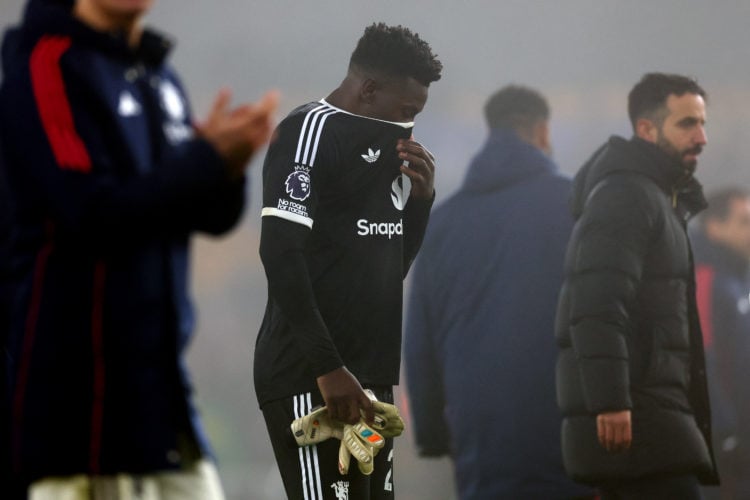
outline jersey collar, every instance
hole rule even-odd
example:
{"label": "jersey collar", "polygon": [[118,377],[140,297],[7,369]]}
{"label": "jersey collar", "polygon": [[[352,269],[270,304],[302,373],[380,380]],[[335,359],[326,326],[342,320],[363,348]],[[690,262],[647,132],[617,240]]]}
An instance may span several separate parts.
{"label": "jersey collar", "polygon": [[347,111],[337,107],[329,103],[324,99],[320,99],[319,102],[334,109],[338,111],[349,115],[358,117],[366,119],[394,125],[407,129],[414,127],[414,122],[396,122],[379,119],[356,114]]}

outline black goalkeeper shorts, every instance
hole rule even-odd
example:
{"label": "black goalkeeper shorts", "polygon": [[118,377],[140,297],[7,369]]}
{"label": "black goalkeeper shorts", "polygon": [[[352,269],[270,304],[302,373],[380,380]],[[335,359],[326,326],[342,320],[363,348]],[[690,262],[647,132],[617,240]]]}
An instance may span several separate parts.
{"label": "black goalkeeper shorts", "polygon": [[[393,438],[386,439],[384,447],[375,458],[374,469],[371,475],[365,476],[359,471],[356,459],[352,457],[348,475],[341,475],[338,470],[338,455],[340,440],[333,438],[318,444],[305,447],[298,447],[290,430],[290,424],[296,418],[306,415],[314,408],[324,404],[320,392],[316,391],[266,403],[262,409],[278,466],[281,474],[287,497],[292,500],[394,500],[393,475]],[[377,388],[369,387],[380,401],[393,403],[393,388]]]}

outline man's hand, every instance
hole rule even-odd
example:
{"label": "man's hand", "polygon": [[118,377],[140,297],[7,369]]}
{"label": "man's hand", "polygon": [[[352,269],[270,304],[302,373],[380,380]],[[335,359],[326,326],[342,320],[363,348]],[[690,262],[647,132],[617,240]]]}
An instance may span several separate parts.
{"label": "man's hand", "polygon": [[624,410],[622,411],[602,413],[597,416],[597,429],[598,439],[601,445],[609,452],[617,452],[626,450],[630,448],[632,440],[631,410]]}
{"label": "man's hand", "polygon": [[385,444],[384,436],[368,425],[361,419],[354,425],[344,424],[331,418],[326,407],[322,406],[315,409],[308,414],[293,421],[290,426],[291,431],[298,446],[302,447],[317,444],[332,438],[341,440],[338,457],[338,471],[343,475],[348,473],[352,455],[357,460],[359,470],[366,475],[371,474],[374,468],[374,457]]}
{"label": "man's hand", "polygon": [[434,192],[434,173],[435,169],[434,156],[425,148],[419,143],[411,139],[400,139],[397,144],[397,150],[401,159],[408,163],[403,164],[400,168],[401,172],[408,176],[412,185],[410,195],[417,199],[428,200],[432,199]]}
{"label": "man's hand", "polygon": [[[352,455],[357,460],[359,470],[365,475],[372,474],[374,467],[374,458],[385,443],[384,434],[366,424],[363,417],[354,425],[343,423],[332,419],[326,406],[322,406],[315,409],[305,416],[297,418],[291,423],[290,428],[297,445],[301,447],[318,444],[333,437],[341,440],[338,456],[338,470],[343,476],[348,473]],[[387,431],[395,435],[400,435],[403,428],[403,422],[394,406],[378,402],[372,395],[374,405],[381,405],[381,414],[376,416],[375,420]],[[372,393],[367,390],[368,396]]]}
{"label": "man's hand", "polygon": [[233,178],[238,178],[244,173],[254,153],[260,148],[267,143],[273,130],[273,116],[278,105],[279,95],[278,91],[269,91],[256,103],[246,104],[230,109],[231,93],[225,89],[218,93],[211,110],[203,123],[195,125],[197,134],[211,144],[218,152],[225,162],[229,175]]}
{"label": "man's hand", "polygon": [[317,383],[331,419],[340,421],[349,424],[356,424],[362,416],[369,425],[373,422],[374,416],[372,403],[355,377],[345,368],[345,367],[341,367],[317,378]]}

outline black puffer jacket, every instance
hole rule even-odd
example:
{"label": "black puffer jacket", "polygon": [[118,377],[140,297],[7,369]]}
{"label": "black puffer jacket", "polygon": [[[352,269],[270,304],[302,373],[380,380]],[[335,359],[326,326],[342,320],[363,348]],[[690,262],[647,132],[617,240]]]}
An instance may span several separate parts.
{"label": "black puffer jacket", "polygon": [[[609,479],[635,477],[668,472],[692,473],[708,484],[717,480],[710,444],[710,418],[702,340],[696,308],[692,257],[685,229],[687,219],[705,207],[701,186],[683,166],[656,146],[642,140],[612,137],[584,166],[575,178],[572,205],[576,223],[566,255],[566,279],[561,292],[556,323],[556,337],[560,349],[557,368],[557,398],[564,417],[562,432],[563,457],[567,473],[576,480],[598,484]],[[597,440],[596,415],[602,412],[632,409],[633,444],[629,452],[607,453]]]}

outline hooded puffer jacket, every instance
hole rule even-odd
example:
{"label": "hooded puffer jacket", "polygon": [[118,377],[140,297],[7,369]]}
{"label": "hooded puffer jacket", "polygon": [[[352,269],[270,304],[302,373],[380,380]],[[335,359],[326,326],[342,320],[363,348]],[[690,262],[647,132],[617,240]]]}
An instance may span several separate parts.
{"label": "hooded puffer jacket", "polygon": [[[692,256],[685,228],[687,219],[705,207],[701,186],[684,166],[654,145],[637,138],[628,141],[614,136],[584,166],[575,178],[572,207],[576,222],[567,251],[565,269],[566,278],[560,295],[556,324],[556,337],[560,349],[557,366],[557,399],[564,416],[562,431],[563,460],[568,474],[576,480],[594,483],[666,473],[695,474],[704,483],[717,482],[710,441],[710,418],[702,339],[696,307]],[[627,452],[609,453],[598,443],[596,416],[605,411],[632,410],[633,445]]]}

